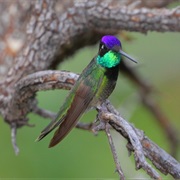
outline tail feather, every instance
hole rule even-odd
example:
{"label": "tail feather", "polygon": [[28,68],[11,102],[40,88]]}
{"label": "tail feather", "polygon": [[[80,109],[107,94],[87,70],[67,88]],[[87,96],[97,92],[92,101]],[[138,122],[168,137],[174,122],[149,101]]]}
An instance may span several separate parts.
{"label": "tail feather", "polygon": [[[97,89],[95,88],[91,88],[91,86],[87,85],[89,81],[90,85],[92,82],[91,77],[87,77],[89,78],[85,78],[85,80],[79,79],[79,80],[71,91],[69,95],[66,99],[58,114],[56,119],[47,126],[41,133],[37,140],[38,141],[42,139],[54,129],[58,126],[59,126],[54,135],[48,147],[52,147],[59,143],[69,132],[76,124],[78,120],[84,112],[85,112],[93,98]],[[97,86],[96,82],[92,84],[96,87]]]}
{"label": "tail feather", "polygon": [[54,146],[60,142],[71,130],[76,124],[79,118],[84,111],[84,110],[79,114],[77,114],[79,115],[73,118],[73,115],[72,118],[70,116],[70,120],[68,114],[67,115],[63,122],[61,123],[59,127],[55,132],[53,137],[50,142],[49,147],[50,148]]}

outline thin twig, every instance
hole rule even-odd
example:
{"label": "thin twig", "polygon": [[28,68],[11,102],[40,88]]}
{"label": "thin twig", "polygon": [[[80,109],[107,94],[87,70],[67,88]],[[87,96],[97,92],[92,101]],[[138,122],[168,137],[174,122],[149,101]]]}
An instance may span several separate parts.
{"label": "thin twig", "polygon": [[[125,132],[126,136],[126,137],[131,144],[133,148],[134,156],[137,170],[138,169],[143,168],[151,177],[156,179],[160,179],[160,177],[158,173],[152,168],[150,164],[147,163],[144,155],[142,146],[140,141],[136,133],[132,127],[129,123],[119,116],[118,115],[118,120],[113,113],[112,115],[110,107],[108,110],[108,105],[111,103],[107,100],[106,102],[101,105],[101,108],[98,108],[98,117],[100,120],[100,122],[104,122],[105,126],[107,124],[103,121],[105,120],[107,123],[107,120],[112,127],[113,127],[113,123],[117,124],[119,123],[121,126],[121,131]],[[115,162],[115,163],[119,162],[117,160],[117,156],[114,154],[113,154]],[[112,153],[114,153],[114,150],[112,150]],[[116,165],[119,167],[117,163]],[[104,128],[107,129],[107,127]],[[117,121],[119,122],[115,122],[116,121]]]}
{"label": "thin twig", "polygon": [[56,113],[54,113],[48,110],[40,108],[41,107],[35,106],[32,111],[36,114],[42,117],[46,118],[50,118],[51,120],[55,119],[56,115]]}
{"label": "thin twig", "polygon": [[114,124],[118,124],[121,129],[122,132],[126,134],[126,138],[128,139],[131,144],[133,148],[135,161],[136,163],[136,168],[138,169],[143,168],[152,178],[156,179],[160,179],[160,177],[156,170],[153,169],[150,164],[147,163],[144,155],[142,146],[139,139],[136,134],[132,127],[131,127],[129,123],[122,118],[111,113],[103,113],[102,115],[102,119],[107,120],[109,120],[110,125],[113,127],[114,127]]}
{"label": "thin twig", "polygon": [[87,130],[92,132],[92,131],[94,124],[92,123],[86,123],[78,122],[78,125],[77,123],[76,128],[84,130]]}
{"label": "thin twig", "polygon": [[19,152],[19,149],[16,143],[16,138],[17,128],[15,123],[12,123],[11,126],[11,140],[14,151],[17,156]]}
{"label": "thin twig", "polygon": [[[179,179],[180,179],[180,163],[176,160],[170,155],[158,146],[153,142],[146,136],[144,135],[143,131],[140,130],[134,127],[132,124],[128,123],[134,131],[140,141],[143,148],[144,155],[154,164],[156,168],[160,170],[163,174],[168,175],[166,174],[171,174],[174,178]],[[124,122],[127,123],[127,121],[122,118],[117,110],[111,105],[109,101],[106,101],[106,105],[109,110],[112,114],[107,118],[109,118],[109,122],[113,128],[117,131],[130,142],[127,134],[129,131],[128,132],[124,130],[123,125],[124,127]],[[130,151],[134,151],[134,147],[131,143],[130,148],[128,147],[129,146],[129,142],[127,146]]]}
{"label": "thin twig", "polygon": [[118,157],[116,151],[113,141],[112,137],[110,133],[109,126],[106,126],[109,124],[107,123],[106,122],[105,131],[108,138],[109,144],[111,149],[112,155],[113,153],[113,158],[116,165],[116,170],[118,173],[120,177],[120,180],[124,180],[125,178],[124,174],[120,165],[119,160],[118,162]]}

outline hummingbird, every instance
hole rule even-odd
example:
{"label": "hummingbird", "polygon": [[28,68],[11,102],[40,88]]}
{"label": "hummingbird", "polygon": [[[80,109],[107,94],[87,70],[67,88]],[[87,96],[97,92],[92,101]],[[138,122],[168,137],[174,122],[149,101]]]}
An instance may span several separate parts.
{"label": "hummingbird", "polygon": [[99,46],[99,50],[97,54],[88,65],[82,72],[74,85],[70,91],[59,111],[56,117],[41,133],[37,140],[38,142],[42,139],[47,135],[56,128],[58,129],[55,132],[53,137],[50,142],[49,147],[52,147],[56,145],[65,138],[66,135],[71,131],[73,127],[75,127],[79,119],[82,115],[84,113],[88,110],[96,107],[102,104],[110,95],[113,91],[115,87],[118,76],[119,66],[123,56],[127,57],[127,58],[136,63],[138,62],[123,51],[120,40],[116,37],[112,35],[104,35],[101,39]]}

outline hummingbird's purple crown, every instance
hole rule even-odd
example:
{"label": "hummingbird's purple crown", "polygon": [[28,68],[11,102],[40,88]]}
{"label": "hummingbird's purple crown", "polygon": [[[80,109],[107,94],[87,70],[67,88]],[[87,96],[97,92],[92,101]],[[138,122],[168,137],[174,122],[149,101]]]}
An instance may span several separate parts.
{"label": "hummingbird's purple crown", "polygon": [[115,46],[121,46],[121,41],[120,43],[119,38],[118,40],[115,36],[111,35],[106,35],[102,37],[101,41],[110,49],[111,49]]}

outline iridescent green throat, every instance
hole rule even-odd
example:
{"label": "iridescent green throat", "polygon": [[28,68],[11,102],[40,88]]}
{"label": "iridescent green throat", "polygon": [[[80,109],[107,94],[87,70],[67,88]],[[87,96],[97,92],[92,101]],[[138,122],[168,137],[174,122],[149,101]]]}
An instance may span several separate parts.
{"label": "iridescent green throat", "polygon": [[97,63],[101,65],[103,67],[110,68],[114,67],[120,63],[121,58],[120,53],[116,52],[109,50],[111,51],[109,51],[105,54],[102,56],[98,55],[96,61],[97,59]]}

